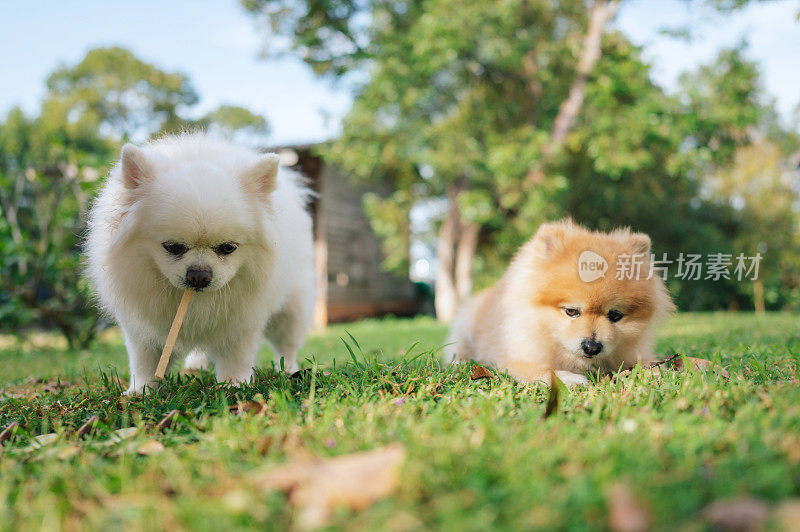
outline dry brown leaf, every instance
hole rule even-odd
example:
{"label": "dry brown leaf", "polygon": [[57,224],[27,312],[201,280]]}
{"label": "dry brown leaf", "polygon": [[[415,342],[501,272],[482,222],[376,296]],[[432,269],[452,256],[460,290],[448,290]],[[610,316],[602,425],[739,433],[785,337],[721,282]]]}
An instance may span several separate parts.
{"label": "dry brown leaf", "polygon": [[304,529],[313,529],[325,525],[329,520],[334,509],[341,506],[353,510],[365,509],[378,500],[390,496],[397,486],[399,467],[405,456],[405,450],[399,443],[367,451],[331,458],[291,463],[257,476],[254,480],[257,487],[269,490],[274,489],[289,492],[289,502],[298,509],[297,524]]}
{"label": "dry brown leaf", "polygon": [[6,387],[0,395],[13,398],[25,398],[32,397],[43,394],[50,394],[55,393],[61,390],[73,387],[73,385],[67,382],[58,380],[52,381],[45,381],[42,379],[36,379],[30,378],[20,385],[10,386]]}
{"label": "dry brown leaf", "polygon": [[741,498],[720,500],[709,505],[703,512],[706,518],[714,528],[725,531],[746,532],[762,530],[769,514],[769,508],[763,501],[750,497],[739,497]]}
{"label": "dry brown leaf", "polygon": [[621,483],[616,483],[610,487],[607,493],[607,498],[609,509],[609,528],[616,532],[636,532],[649,530],[652,522],[650,511],[635,498],[631,489],[627,484]]}
{"label": "dry brown leaf", "polygon": [[266,404],[253,400],[229,406],[229,411],[236,415],[242,415],[246,414],[259,415],[266,413],[267,409]]}
{"label": "dry brown leaf", "polygon": [[678,371],[685,371],[684,360],[688,362],[694,369],[698,369],[702,371],[711,371],[719,374],[725,378],[729,378],[729,373],[723,367],[716,365],[711,361],[694,357],[683,357],[677,356],[672,361],[672,367]]}
{"label": "dry brown leaf", "polygon": [[86,421],[76,432],[77,437],[83,437],[89,435],[95,431],[97,425],[100,421],[99,416],[94,415],[89,418]]}
{"label": "dry brown leaf", "polygon": [[161,419],[157,425],[158,429],[163,432],[170,428],[174,425],[177,419],[180,414],[180,410],[174,409],[168,413],[165,417]]}
{"label": "dry brown leaf", "polygon": [[165,447],[162,443],[156,440],[149,440],[141,445],[137,448],[137,452],[139,455],[148,456],[158,454],[164,451]]}
{"label": "dry brown leaf", "polygon": [[470,378],[471,380],[475,380],[493,377],[491,371],[484,367],[479,365],[474,365],[472,371]]}

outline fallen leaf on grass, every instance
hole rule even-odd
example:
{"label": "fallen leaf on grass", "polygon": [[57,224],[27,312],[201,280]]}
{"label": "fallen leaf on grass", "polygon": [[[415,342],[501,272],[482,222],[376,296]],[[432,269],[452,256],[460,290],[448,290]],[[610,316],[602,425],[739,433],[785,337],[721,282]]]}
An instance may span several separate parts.
{"label": "fallen leaf on grass", "polygon": [[11,439],[16,432],[20,426],[18,422],[11,422],[0,434],[0,444],[1,444]]}
{"label": "fallen leaf on grass", "polygon": [[[711,361],[694,357],[685,357],[679,354],[674,354],[660,361],[654,362],[643,367],[643,371],[649,371],[654,377],[659,377],[672,371],[679,372],[685,372],[687,369],[687,363],[691,368],[700,370],[705,372],[711,371],[720,375],[724,378],[729,378],[729,372],[724,368],[715,364]],[[617,376],[626,376],[631,374],[632,370],[628,369],[618,373]]]}
{"label": "fallen leaf on grass", "polygon": [[729,374],[727,370],[722,367],[715,364],[711,361],[694,357],[680,357],[679,355],[675,355],[669,358],[672,364],[672,368],[681,372],[686,370],[684,359],[692,368],[704,371],[711,371],[720,375],[725,378],[729,378]]}
{"label": "fallen leaf on grass", "polygon": [[491,371],[484,367],[479,365],[474,365],[470,377],[471,380],[475,380],[493,377]]}
{"label": "fallen leaf on grass", "polygon": [[27,380],[22,384],[8,387],[0,394],[11,398],[24,398],[33,397],[42,394],[52,394],[64,389],[70,388],[75,386],[67,382],[58,380],[52,381],[45,381],[42,379],[36,379],[32,378]]}
{"label": "fallen leaf on grass", "polygon": [[165,447],[162,443],[156,440],[150,440],[140,445],[137,449],[137,454],[144,456],[148,456],[158,454],[164,451]]}
{"label": "fallen leaf on grass", "polygon": [[90,435],[96,430],[96,428],[100,421],[99,416],[93,415],[84,422],[81,426],[76,432],[77,437],[82,437]]}
{"label": "fallen leaf on grass", "polygon": [[33,442],[34,446],[42,447],[43,446],[48,445],[54,442],[58,439],[58,434],[54,433],[39,435],[34,437]]}
{"label": "fallen leaf on grass", "polygon": [[609,528],[616,532],[636,532],[648,530],[650,529],[652,518],[649,510],[638,501],[635,498],[631,489],[627,484],[621,483],[616,483],[610,487],[607,493],[607,498],[609,509]]}
{"label": "fallen leaf on grass", "polygon": [[120,440],[124,440],[133,436],[138,432],[138,427],[126,427],[128,428],[123,428],[113,431],[113,435]]}
{"label": "fallen leaf on grass", "polygon": [[354,510],[364,509],[378,500],[389,496],[397,487],[399,467],[405,456],[405,450],[399,443],[365,452],[355,453],[338,457],[291,463],[268,472],[255,479],[255,485],[263,489],[275,489],[288,492],[290,504],[298,509],[298,526],[304,529],[313,529],[325,525],[329,520],[335,508],[341,506]]}
{"label": "fallen leaf on grass", "polygon": [[725,531],[737,531],[744,532],[762,530],[769,514],[769,508],[763,501],[750,497],[741,497],[734,499],[719,500],[706,507],[703,513],[706,518],[714,528]]}
{"label": "fallen leaf on grass", "polygon": [[180,414],[180,410],[174,409],[161,419],[157,425],[157,429],[163,432],[173,426],[177,420],[177,419]]}

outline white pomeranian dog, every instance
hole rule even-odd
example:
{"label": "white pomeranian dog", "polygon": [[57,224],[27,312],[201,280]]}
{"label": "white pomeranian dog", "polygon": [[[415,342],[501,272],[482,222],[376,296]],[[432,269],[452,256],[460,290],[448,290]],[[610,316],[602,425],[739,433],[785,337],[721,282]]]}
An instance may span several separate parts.
{"label": "white pomeranian dog", "polygon": [[306,207],[310,194],[300,175],[285,169],[278,171],[279,157],[214,139],[201,132],[163,138],[140,147],[125,144],[120,158],[91,210],[86,245],[88,275],[95,287],[101,306],[121,325],[130,359],[130,393],[142,393],[154,380],[160,354],[183,292],[189,287],[195,291],[174,351],[186,355],[186,369],[204,369],[214,364],[217,380],[241,383],[250,380],[264,333],[287,371],[297,371],[297,352],[306,339],[313,313],[314,288],[312,219]]}

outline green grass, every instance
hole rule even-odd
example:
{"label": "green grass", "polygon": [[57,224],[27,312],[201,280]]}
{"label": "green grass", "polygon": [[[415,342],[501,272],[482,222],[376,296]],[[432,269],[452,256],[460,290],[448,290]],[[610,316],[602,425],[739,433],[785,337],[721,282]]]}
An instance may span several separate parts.
{"label": "green grass", "polygon": [[[518,384],[501,374],[471,382],[468,367],[445,367],[436,359],[447,330],[429,319],[370,321],[330,328],[310,340],[302,355],[317,369],[293,379],[266,368],[253,385],[237,388],[216,384],[210,376],[170,378],[156,393],[140,398],[120,398],[127,371],[124,349],[117,335],[110,334],[91,352],[67,352],[55,345],[5,340],[0,349],[0,428],[16,420],[23,427],[0,451],[0,529],[283,529],[292,524],[292,510],[283,494],[238,488],[249,475],[288,461],[302,448],[314,455],[334,456],[400,441],[408,451],[395,495],[360,512],[338,511],[332,527],[371,530],[451,529],[607,529],[610,486],[625,483],[651,514],[657,529],[704,528],[702,509],[714,500],[745,494],[773,503],[800,496],[800,332],[797,315],[683,314],[666,324],[658,348],[662,355],[677,352],[718,361],[730,371],[730,379],[695,371],[656,379],[643,373],[563,393],[557,414],[543,420],[547,389]],[[254,398],[265,403],[265,415],[232,415],[227,406]],[[141,457],[136,449],[152,438],[164,443],[165,452]],[[100,418],[95,432],[83,439],[74,431],[94,414]],[[174,408],[181,412],[172,427],[162,432],[155,425]],[[130,438],[119,438],[114,431],[134,425],[139,431]],[[55,440],[41,445],[35,437],[55,432]],[[358,360],[354,363],[343,337]],[[260,353],[265,367],[270,354]]]}

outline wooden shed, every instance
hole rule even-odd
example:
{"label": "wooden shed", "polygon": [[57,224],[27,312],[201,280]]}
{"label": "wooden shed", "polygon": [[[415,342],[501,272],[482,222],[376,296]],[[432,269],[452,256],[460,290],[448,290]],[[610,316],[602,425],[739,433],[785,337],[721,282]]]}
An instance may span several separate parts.
{"label": "wooden shed", "polygon": [[328,323],[346,321],[389,314],[408,316],[416,314],[419,309],[416,287],[407,276],[403,277],[383,270],[381,264],[383,258],[378,237],[374,234],[364,211],[362,199],[367,192],[387,193],[378,186],[355,184],[334,167],[326,164],[314,152],[315,145],[297,145],[270,149],[281,154],[281,164],[305,174],[317,195],[311,206],[314,219],[315,245],[315,264],[317,291],[314,326],[321,327]]}

